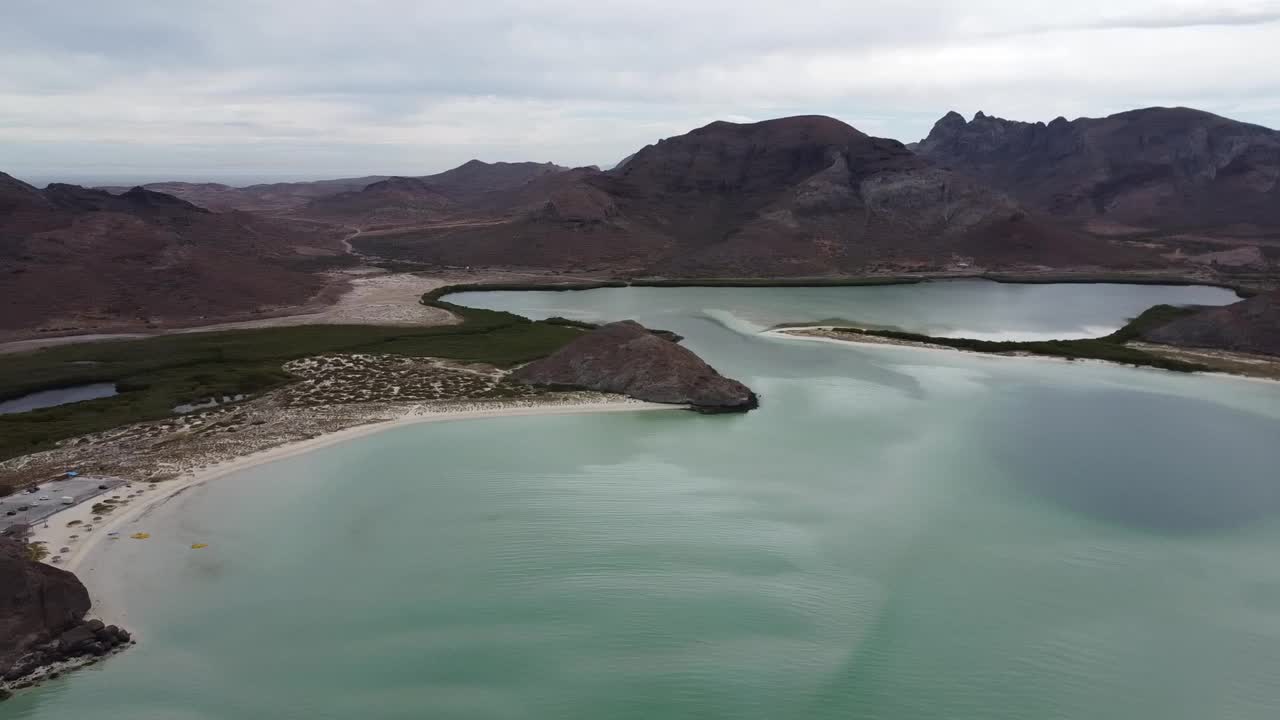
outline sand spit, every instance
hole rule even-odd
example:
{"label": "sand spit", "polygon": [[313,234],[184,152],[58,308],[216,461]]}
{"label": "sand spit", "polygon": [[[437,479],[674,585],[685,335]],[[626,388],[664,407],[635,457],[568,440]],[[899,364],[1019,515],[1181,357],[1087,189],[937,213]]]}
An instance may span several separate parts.
{"label": "sand spit", "polygon": [[[763,335],[781,338],[832,343],[847,346],[894,346],[999,358],[1018,358],[1057,362],[1116,364],[1102,359],[1074,359],[1022,352],[994,353],[979,352],[944,345],[871,335],[853,334],[841,332],[833,326],[813,326],[809,327],[791,327],[765,331]],[[1130,343],[1133,347],[1174,359],[1203,364],[1215,370],[1199,374],[1272,382],[1280,380],[1280,359],[1262,356],[1220,351],[1196,351],[1144,343]]]}

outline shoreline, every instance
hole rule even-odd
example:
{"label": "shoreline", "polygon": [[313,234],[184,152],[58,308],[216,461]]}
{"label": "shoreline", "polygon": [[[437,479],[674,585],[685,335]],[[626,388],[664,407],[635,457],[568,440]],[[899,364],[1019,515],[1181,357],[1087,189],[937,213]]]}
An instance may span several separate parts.
{"label": "shoreline", "polygon": [[[580,277],[567,279],[544,271],[510,269],[468,275],[428,270],[378,273],[377,277],[408,275],[438,286],[426,289],[438,299],[459,292],[504,291],[569,291],[625,287],[846,287],[904,285],[956,280],[984,280],[1004,284],[1124,284],[1216,287],[1233,291],[1243,298],[1254,294],[1265,285],[1280,282],[1272,277],[1256,282],[1190,276],[1185,274],[1136,273],[1097,271],[940,271],[900,274],[755,278],[679,278],[647,277],[617,278],[602,274],[598,278]],[[266,316],[229,318],[210,323],[178,324],[156,331],[139,330],[134,324],[96,329],[82,333],[26,333],[0,341],[0,353],[28,352],[57,345],[145,338],[184,333],[215,332],[246,327],[272,327],[284,325],[326,323],[322,318],[342,302],[340,298],[329,305],[306,305],[279,311]]]}
{"label": "shoreline", "polygon": [[1183,287],[1205,286],[1229,290],[1241,298],[1250,297],[1279,282],[1271,277],[1257,283],[1235,282],[1220,278],[1204,278],[1181,275],[1107,273],[1102,271],[1048,272],[935,271],[931,272],[872,275],[786,277],[764,278],[681,278],[639,277],[591,280],[579,279],[544,282],[464,282],[439,286],[423,294],[421,304],[449,309],[448,296],[470,292],[569,292],[611,288],[645,287],[658,288],[803,288],[896,286],[971,280],[979,280],[1002,284],[1044,285],[1049,284],[1088,284],[1155,285]]}
{"label": "shoreline", "polygon": [[[950,352],[970,356],[1011,359],[1024,359],[1065,363],[1089,363],[1134,369],[1159,370],[1163,368],[1145,366],[1137,366],[1127,363],[1097,358],[1072,358],[1023,352],[1008,352],[1004,353],[984,352],[924,342],[917,342],[870,335],[853,336],[849,339],[834,337],[828,334],[834,330],[834,326],[802,326],[765,330],[761,335],[774,338],[826,343],[850,347],[898,347],[933,352]],[[1280,383],[1280,377],[1212,370],[1180,373],[1195,376],[1203,376],[1268,383]],[[1273,366],[1280,367],[1280,359],[1273,361]]]}
{"label": "shoreline", "polygon": [[[686,406],[661,404],[609,398],[592,401],[513,406],[496,403],[490,407],[459,409],[432,409],[424,404],[410,407],[397,417],[360,424],[306,439],[288,442],[181,474],[174,479],[156,482],[134,482],[122,487],[134,490],[133,500],[93,527],[92,534],[86,537],[75,531],[91,521],[93,514],[88,501],[49,516],[47,524],[32,528],[32,542],[44,542],[54,556],[59,547],[74,547],[56,567],[75,573],[90,591],[91,603],[90,613],[118,624],[127,622],[127,612],[110,582],[104,582],[110,560],[104,553],[109,532],[119,532],[116,542],[129,540],[125,527],[135,524],[190,489],[244,470],[397,428],[426,423],[529,416],[684,410]],[[81,525],[68,527],[67,523],[79,520]]]}

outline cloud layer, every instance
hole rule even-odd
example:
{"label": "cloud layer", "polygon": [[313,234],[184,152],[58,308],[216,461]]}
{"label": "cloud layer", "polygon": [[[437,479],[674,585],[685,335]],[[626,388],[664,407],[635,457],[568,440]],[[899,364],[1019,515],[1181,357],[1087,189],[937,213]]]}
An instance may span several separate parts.
{"label": "cloud layer", "polygon": [[647,143],[717,119],[758,119],[800,113],[832,114],[872,134],[915,140],[949,109],[1031,120],[1098,115],[1149,105],[1190,105],[1277,128],[1280,120],[1280,1],[1219,3],[1186,0],[966,2],[815,0],[475,0],[469,3],[410,0],[216,0],[169,1],[5,0],[0,25],[0,169],[31,177],[87,176],[212,178],[262,175],[314,177],[384,172],[422,174],[472,159],[554,161],[566,164],[609,164]]}

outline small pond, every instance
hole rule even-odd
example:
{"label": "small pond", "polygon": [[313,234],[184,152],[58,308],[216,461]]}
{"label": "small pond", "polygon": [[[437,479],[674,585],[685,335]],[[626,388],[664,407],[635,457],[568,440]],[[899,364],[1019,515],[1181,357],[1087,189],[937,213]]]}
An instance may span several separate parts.
{"label": "small pond", "polygon": [[0,414],[13,414],[118,395],[115,383],[91,383],[31,393],[20,397],[0,402]]}

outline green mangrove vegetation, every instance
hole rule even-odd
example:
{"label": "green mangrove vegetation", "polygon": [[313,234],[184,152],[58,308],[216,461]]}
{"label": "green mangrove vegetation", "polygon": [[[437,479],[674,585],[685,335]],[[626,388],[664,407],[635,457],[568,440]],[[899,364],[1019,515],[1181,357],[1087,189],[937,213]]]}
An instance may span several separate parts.
{"label": "green mangrove vegetation", "polygon": [[[328,353],[363,353],[434,357],[508,367],[546,356],[595,325],[561,318],[535,322],[515,314],[456,305],[443,299],[450,294],[471,291],[561,291],[636,286],[663,287],[685,285],[736,287],[803,285],[808,286],[878,285],[922,282],[916,278],[724,280],[655,279],[626,281],[456,284],[437,288],[421,296],[420,303],[450,311],[461,319],[460,324],[428,327],[399,327],[356,325],[311,325],[228,331],[168,334],[138,339],[75,344],[0,356],[0,402],[35,392],[92,383],[115,383],[118,395],[0,417],[0,460],[50,448],[56,441],[139,422],[171,417],[175,406],[212,397],[256,394],[289,384],[295,379],[281,367],[291,360]],[[1124,344],[1149,329],[1190,311],[1166,305],[1149,309],[1110,337],[1085,340],[1029,342],[998,342],[934,337],[885,329],[839,328],[839,332],[876,336],[991,353],[1019,353],[1102,360],[1182,371],[1206,370],[1203,366],[1157,356]]]}
{"label": "green mangrove vegetation", "polygon": [[906,342],[948,347],[968,351],[993,354],[1024,354],[1065,358],[1069,360],[1090,359],[1183,372],[1208,371],[1209,367],[1165,357],[1128,346],[1128,342],[1139,338],[1145,331],[1191,313],[1193,309],[1159,304],[1147,310],[1110,335],[1097,338],[1070,340],[1019,341],[992,341],[963,338],[940,337],[894,330],[847,327],[832,328],[837,333],[884,338]]}
{"label": "green mangrove vegetation", "polygon": [[0,356],[0,401],[34,392],[91,383],[115,382],[119,395],[33,411],[0,416],[0,460],[50,448],[56,441],[129,424],[173,416],[174,406],[211,397],[258,393],[291,383],[294,378],[281,367],[291,360],[327,353],[369,353],[442,358],[507,367],[546,356],[583,332],[573,325],[535,322],[511,313],[469,308],[438,301],[437,297],[457,290],[443,287],[421,302],[446,309],[462,317],[460,324],[428,327],[398,327],[355,325],[310,325],[216,332],[169,334],[140,339],[81,343]]}

